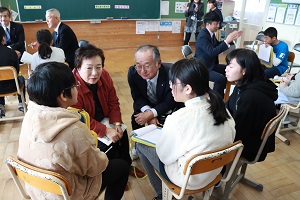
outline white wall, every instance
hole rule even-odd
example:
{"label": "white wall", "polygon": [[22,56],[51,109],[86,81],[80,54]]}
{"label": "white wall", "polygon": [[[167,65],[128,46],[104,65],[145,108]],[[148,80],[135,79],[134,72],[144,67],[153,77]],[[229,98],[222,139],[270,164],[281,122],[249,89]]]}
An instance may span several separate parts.
{"label": "white wall", "polygon": [[[269,27],[274,27],[277,29],[278,33],[278,39],[284,41],[288,44],[289,48],[289,50],[294,52],[295,54],[295,59],[294,63],[299,64],[300,64],[300,52],[293,50],[293,47],[295,44],[300,42],[300,26],[290,25],[281,24],[277,23],[266,22],[267,14],[267,12],[266,10],[263,20],[263,30],[264,30]],[[266,6],[267,10],[270,2],[270,0],[268,0]]]}

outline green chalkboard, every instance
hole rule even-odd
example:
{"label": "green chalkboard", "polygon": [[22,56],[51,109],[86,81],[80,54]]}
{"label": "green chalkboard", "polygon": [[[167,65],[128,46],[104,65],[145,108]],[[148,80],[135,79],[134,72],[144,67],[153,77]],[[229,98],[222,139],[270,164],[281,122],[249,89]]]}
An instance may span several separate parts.
{"label": "green chalkboard", "polygon": [[45,21],[45,11],[51,8],[57,8],[61,13],[61,20],[82,20],[105,19],[108,17],[113,17],[113,19],[119,19],[123,18],[134,19],[160,19],[160,0],[94,0],[17,0],[18,8],[19,6],[20,21],[33,21],[41,19]]}

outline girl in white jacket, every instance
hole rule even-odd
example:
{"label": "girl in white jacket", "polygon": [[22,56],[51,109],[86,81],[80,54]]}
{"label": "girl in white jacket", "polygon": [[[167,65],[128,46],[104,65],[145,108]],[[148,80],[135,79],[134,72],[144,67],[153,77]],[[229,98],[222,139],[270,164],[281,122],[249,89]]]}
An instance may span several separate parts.
{"label": "girl in white jacket", "polygon": [[[156,149],[139,143],[137,143],[137,151],[144,167],[147,173],[151,183],[157,195],[156,199],[161,199],[161,181],[154,172],[154,167],[166,176],[165,177],[178,186],[182,186],[184,177],[183,170],[186,160],[198,153],[214,150],[225,146],[233,142],[235,135],[235,125],[234,121],[226,109],[222,99],[217,93],[209,88],[209,77],[207,68],[201,61],[194,59],[183,59],[176,62],[171,68],[169,73],[170,83],[172,90],[172,94],[176,102],[184,102],[186,106],[168,116],[164,124],[162,136],[156,145]],[[188,189],[199,189],[211,182],[220,172],[222,168],[221,168],[199,175],[192,175],[187,186]]]}

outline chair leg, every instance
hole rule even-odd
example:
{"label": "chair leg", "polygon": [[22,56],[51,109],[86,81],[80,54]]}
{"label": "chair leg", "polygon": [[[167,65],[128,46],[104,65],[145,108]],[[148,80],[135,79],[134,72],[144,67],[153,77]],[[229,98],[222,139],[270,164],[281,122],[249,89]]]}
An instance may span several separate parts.
{"label": "chair leg", "polygon": [[[257,190],[261,192],[263,191],[263,185],[259,183],[257,183],[249,179],[248,179],[244,176],[241,180],[241,182],[242,182],[253,187]],[[247,166],[247,164],[244,164],[241,169],[241,174],[242,172],[245,176]]]}
{"label": "chair leg", "polygon": [[162,192],[163,200],[172,200],[173,195],[172,194],[168,187],[163,183],[165,182],[162,182]]}
{"label": "chair leg", "polygon": [[226,182],[223,194],[221,198],[223,200],[228,200],[229,198],[230,193],[241,179],[243,178],[245,174],[240,172],[238,175],[238,172],[241,166],[242,165],[238,164],[235,169],[231,177],[228,182]]}
{"label": "chair leg", "polygon": [[27,107],[25,103],[25,93],[24,95],[23,90],[20,95],[21,95],[22,104],[24,109],[24,115],[27,111]]}
{"label": "chair leg", "polygon": [[214,186],[210,188],[204,192],[204,196],[203,200],[209,200],[211,195],[214,188]]}

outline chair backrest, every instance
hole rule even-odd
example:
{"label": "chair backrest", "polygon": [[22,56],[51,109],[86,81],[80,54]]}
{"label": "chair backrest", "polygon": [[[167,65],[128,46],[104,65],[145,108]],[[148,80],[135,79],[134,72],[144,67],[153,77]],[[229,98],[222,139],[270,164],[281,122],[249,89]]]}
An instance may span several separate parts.
{"label": "chair backrest", "polygon": [[193,54],[192,48],[188,45],[185,45],[181,47],[182,55],[183,53],[184,58],[188,58],[188,56]]}
{"label": "chair backrest", "polygon": [[21,92],[19,87],[18,78],[17,80],[18,75],[16,69],[12,66],[2,66],[4,67],[0,67],[0,81],[9,80],[15,80],[16,87],[17,89],[16,93],[21,94]]}
{"label": "chair backrest", "polygon": [[298,43],[294,45],[293,49],[299,52],[300,52],[300,43]]}
{"label": "chair backrest", "polygon": [[249,164],[256,163],[260,157],[269,136],[277,131],[277,129],[280,129],[280,126],[281,122],[288,111],[287,105],[285,105],[283,104],[278,114],[274,117],[266,124],[261,136],[262,143],[261,144],[257,154],[254,160],[250,162],[249,163]]}
{"label": "chair backrest", "polygon": [[225,103],[229,98],[231,90],[231,86],[234,86],[235,84],[235,82],[231,82],[227,81],[223,100]]}
{"label": "chair backrest", "polygon": [[256,37],[256,40],[259,41],[264,41],[264,33],[265,32],[262,31],[258,32],[258,33]]}
{"label": "chair backrest", "polygon": [[175,63],[171,62],[162,62],[162,65],[168,68],[172,68],[170,67]]}
{"label": "chair backrest", "polygon": [[289,64],[289,68],[288,68],[287,72],[290,72],[292,67],[293,67],[293,65],[295,57],[295,53],[293,52],[289,52],[288,59]]}
{"label": "chair backrest", "polygon": [[25,191],[23,187],[20,183],[19,179],[23,180],[26,183],[41,190],[55,194],[62,195],[66,199],[70,199],[72,192],[70,185],[65,177],[57,173],[50,171],[38,168],[25,163],[16,158],[10,155],[6,160],[6,165],[8,168],[10,173],[20,192],[24,198],[29,198]]}
{"label": "chair backrest", "polygon": [[86,45],[89,44],[89,41],[85,40],[81,40],[78,42],[78,46],[81,47]]}
{"label": "chair backrest", "polygon": [[188,181],[189,176],[192,175],[208,172],[226,165],[232,162],[229,172],[226,177],[223,177],[222,181],[228,181],[231,176],[243,150],[243,145],[241,141],[238,141],[234,143],[227,146],[223,148],[212,151],[197,154],[188,159],[185,164],[183,173],[185,174],[185,185],[182,186],[182,188],[185,188]]}

